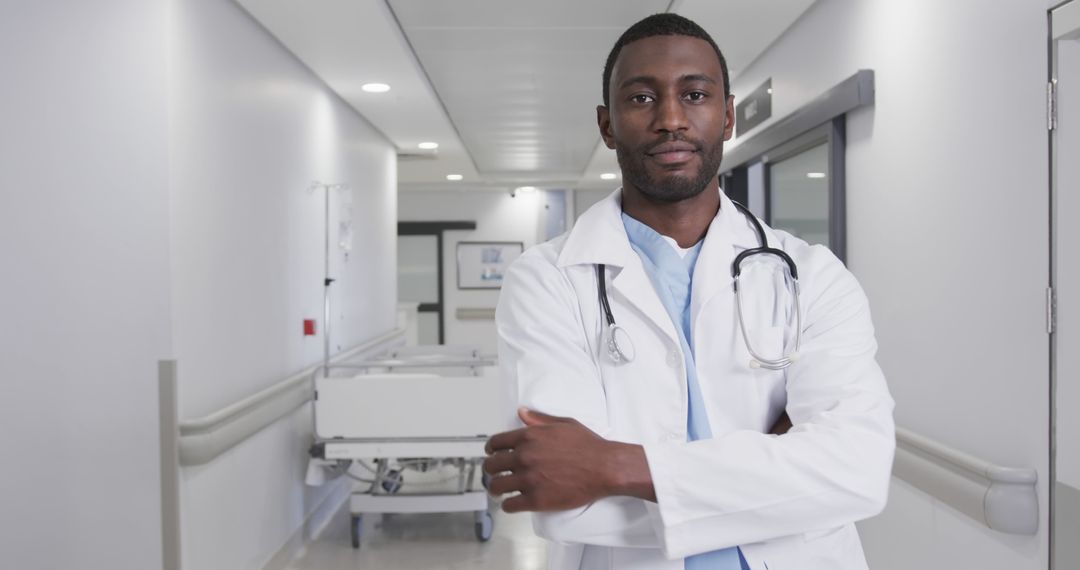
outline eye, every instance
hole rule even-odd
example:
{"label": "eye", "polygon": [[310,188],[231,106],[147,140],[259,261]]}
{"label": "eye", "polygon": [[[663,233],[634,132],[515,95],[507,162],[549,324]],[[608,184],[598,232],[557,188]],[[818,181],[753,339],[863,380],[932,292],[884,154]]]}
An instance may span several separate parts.
{"label": "eye", "polygon": [[652,96],[645,94],[637,94],[630,97],[630,101],[634,103],[640,104],[644,104],[652,102],[654,100]]}
{"label": "eye", "polygon": [[705,92],[699,91],[692,91],[684,95],[686,99],[693,102],[699,102],[704,100],[708,96]]}

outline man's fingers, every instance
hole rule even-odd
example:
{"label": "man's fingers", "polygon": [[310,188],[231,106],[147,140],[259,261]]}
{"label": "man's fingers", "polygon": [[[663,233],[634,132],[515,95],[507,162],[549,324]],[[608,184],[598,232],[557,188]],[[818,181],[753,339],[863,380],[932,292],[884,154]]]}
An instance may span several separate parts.
{"label": "man's fingers", "polygon": [[521,476],[512,474],[493,477],[489,482],[488,487],[488,492],[493,496],[497,497],[504,494],[523,490],[524,485],[524,481]]}
{"label": "man's fingers", "polygon": [[489,455],[501,450],[507,450],[512,449],[518,445],[525,433],[525,428],[521,428],[516,430],[500,433],[493,436],[488,440],[485,446],[485,452]]}
{"label": "man's fingers", "polygon": [[516,457],[513,451],[496,451],[483,461],[482,468],[485,473],[492,476],[508,471],[512,471],[516,465]]}
{"label": "man's fingers", "polygon": [[534,510],[531,499],[526,495],[522,494],[504,500],[501,506],[502,510],[507,513],[514,513]]}
{"label": "man's fingers", "polygon": [[568,418],[553,416],[523,407],[518,409],[518,415],[522,422],[527,426],[541,425],[551,423],[568,420]]}
{"label": "man's fingers", "polygon": [[775,435],[785,435],[793,426],[793,425],[788,415],[785,411],[770,430],[769,433]]}

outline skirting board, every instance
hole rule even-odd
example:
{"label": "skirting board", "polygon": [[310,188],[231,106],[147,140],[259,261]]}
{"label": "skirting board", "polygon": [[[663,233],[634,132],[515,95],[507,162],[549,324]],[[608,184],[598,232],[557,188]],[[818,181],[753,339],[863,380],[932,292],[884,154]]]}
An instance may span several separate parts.
{"label": "skirting board", "polygon": [[349,501],[353,489],[352,480],[346,477],[342,477],[328,484],[334,487],[314,510],[308,515],[300,526],[278,550],[263,567],[264,570],[286,570],[290,564],[305,553],[308,545],[319,537],[334,519],[334,515]]}

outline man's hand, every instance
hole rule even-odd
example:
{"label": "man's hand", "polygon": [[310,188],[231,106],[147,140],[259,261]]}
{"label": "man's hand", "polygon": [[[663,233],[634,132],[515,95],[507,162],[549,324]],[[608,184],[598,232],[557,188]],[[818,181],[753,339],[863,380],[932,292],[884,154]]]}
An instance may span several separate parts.
{"label": "man's hand", "polygon": [[775,435],[784,435],[794,426],[785,410],[781,415],[768,433]]}
{"label": "man's hand", "polygon": [[489,456],[483,463],[484,472],[492,476],[488,489],[494,497],[517,491],[521,494],[504,500],[502,507],[505,512],[566,510],[583,506],[609,495],[628,494],[656,501],[643,449],[639,446],[609,441],[599,436],[574,419],[553,416],[521,408],[518,415],[526,427],[492,436],[485,449]]}

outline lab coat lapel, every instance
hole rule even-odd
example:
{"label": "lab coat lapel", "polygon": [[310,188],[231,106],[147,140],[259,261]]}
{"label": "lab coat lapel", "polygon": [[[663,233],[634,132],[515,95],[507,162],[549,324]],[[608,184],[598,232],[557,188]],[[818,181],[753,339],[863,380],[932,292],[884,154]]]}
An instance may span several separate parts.
{"label": "lab coat lapel", "polygon": [[615,291],[622,297],[624,301],[634,306],[644,314],[678,347],[679,339],[676,333],[674,325],[661,300],[639,257],[634,252],[634,258],[619,273],[612,281]]}
{"label": "lab coat lapel", "polygon": [[691,330],[696,331],[699,317],[706,310],[718,314],[730,314],[734,300],[732,264],[737,253],[749,248],[757,246],[757,240],[745,217],[735,207],[729,198],[721,192],[721,208],[711,223],[694,270],[691,295]]}
{"label": "lab coat lapel", "polygon": [[[622,221],[621,188],[586,211],[571,230],[557,263],[561,267],[580,264],[604,264],[608,266],[609,296],[613,304],[622,301],[623,306],[629,305],[642,313],[677,345],[679,341],[674,326],[638,256],[631,247]],[[615,319],[619,322],[618,308],[613,308]]]}

